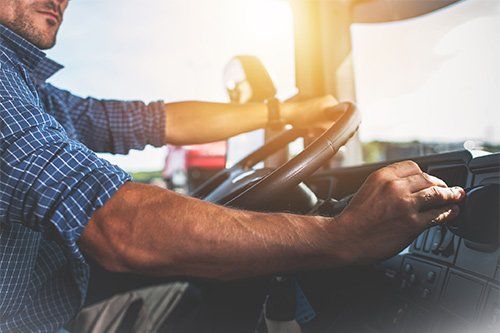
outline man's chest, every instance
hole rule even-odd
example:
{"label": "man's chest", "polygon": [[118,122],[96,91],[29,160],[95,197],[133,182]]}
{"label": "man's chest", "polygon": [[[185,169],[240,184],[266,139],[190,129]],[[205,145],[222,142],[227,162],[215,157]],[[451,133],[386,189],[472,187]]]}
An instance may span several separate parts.
{"label": "man's chest", "polygon": [[39,100],[40,106],[45,112],[53,117],[64,129],[67,135],[72,139],[78,140],[76,129],[75,130],[74,118],[72,117],[70,108],[62,100],[55,98],[51,98],[50,95],[45,93],[44,89],[44,85],[40,85],[35,87],[35,93],[38,95],[37,100]]}

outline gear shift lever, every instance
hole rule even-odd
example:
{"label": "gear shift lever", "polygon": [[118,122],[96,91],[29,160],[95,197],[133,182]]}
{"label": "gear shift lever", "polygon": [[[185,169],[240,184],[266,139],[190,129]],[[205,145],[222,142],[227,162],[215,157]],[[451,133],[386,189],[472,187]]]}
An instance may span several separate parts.
{"label": "gear shift lever", "polygon": [[466,240],[476,244],[482,245],[494,250],[498,248],[500,237],[500,184],[490,184],[476,187],[468,190],[466,198],[461,206],[461,211],[459,217],[455,220],[449,223],[448,227],[450,231]]}

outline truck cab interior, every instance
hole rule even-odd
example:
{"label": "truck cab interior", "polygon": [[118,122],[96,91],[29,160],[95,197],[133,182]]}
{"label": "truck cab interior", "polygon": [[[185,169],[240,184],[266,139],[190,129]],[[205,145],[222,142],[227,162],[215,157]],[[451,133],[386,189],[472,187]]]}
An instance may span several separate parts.
{"label": "truck cab interior", "polygon": [[[318,1],[291,0],[290,4],[294,19],[295,63],[295,79],[298,93],[294,98],[332,94],[342,103],[336,108],[340,116],[328,130],[296,129],[277,123],[266,129],[264,146],[249,148],[247,156],[218,173],[189,194],[208,201],[240,208],[268,211],[290,211],[295,213],[334,216],[340,213],[367,177],[376,170],[398,160],[412,159],[426,172],[442,179],[450,186],[460,186],[467,190],[467,199],[463,205],[460,218],[448,225],[434,226],[426,230],[398,255],[373,265],[309,272],[297,272],[296,277],[314,313],[301,325],[304,332],[498,332],[500,328],[500,154],[490,152],[490,142],[481,149],[466,149],[449,145],[444,149],[404,149],[400,146],[386,145],[375,153],[379,158],[371,160],[363,157],[369,147],[362,145],[360,137],[366,123],[375,117],[365,114],[378,108],[367,108],[365,86],[361,87],[356,49],[363,50],[363,46],[354,43],[363,39],[355,32],[387,24],[394,29],[407,29],[408,40],[392,44],[393,49],[404,48],[415,32],[406,27],[423,18],[433,19],[433,15],[445,15],[470,1],[496,8],[499,20],[500,7],[493,1],[464,0],[404,1],[375,0]],[[256,57],[237,56],[228,64],[224,78],[232,102],[264,101],[272,109],[277,90],[267,70]],[[104,296],[111,289],[101,282],[107,280],[96,272],[92,281],[100,281],[92,293]],[[498,105],[487,105],[478,100],[477,105],[466,106],[472,114],[476,108],[487,107],[498,115]],[[294,153],[288,145],[300,138],[304,144],[300,152]],[[381,85],[396,74],[379,72]],[[389,121],[389,115],[379,114],[380,122]],[[380,63],[380,54],[366,55],[375,57],[372,61]],[[498,75],[495,82],[484,82],[499,88]],[[435,126],[441,118],[437,116],[429,126]],[[470,120],[469,127],[472,132],[476,123]],[[406,113],[405,104],[401,103],[401,113]],[[415,59],[405,59],[409,67]],[[383,50],[389,54],[396,52],[389,48]],[[467,90],[455,94],[469,94]],[[405,73],[396,73],[404,79]],[[372,86],[375,91],[384,89]],[[465,117],[460,112],[456,118]],[[496,42],[500,38],[496,30]]]}

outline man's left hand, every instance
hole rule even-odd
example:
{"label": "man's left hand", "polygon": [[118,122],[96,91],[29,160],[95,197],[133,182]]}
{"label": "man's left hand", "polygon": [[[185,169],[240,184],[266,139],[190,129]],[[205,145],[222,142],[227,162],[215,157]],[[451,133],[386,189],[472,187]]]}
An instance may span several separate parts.
{"label": "man's left hand", "polygon": [[289,102],[283,103],[282,108],[284,122],[289,123],[295,127],[304,128],[329,128],[336,119],[341,116],[341,113],[336,114],[329,111],[339,103],[332,95],[326,95],[321,97],[311,98],[306,100],[295,102]]}

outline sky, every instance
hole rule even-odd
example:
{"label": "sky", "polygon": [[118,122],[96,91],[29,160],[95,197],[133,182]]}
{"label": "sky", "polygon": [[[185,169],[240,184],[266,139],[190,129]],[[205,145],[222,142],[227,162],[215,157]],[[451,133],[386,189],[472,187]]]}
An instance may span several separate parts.
{"label": "sky", "polygon": [[[250,54],[259,56],[270,72],[281,95],[286,96],[294,92],[294,53],[291,9],[286,1],[279,0],[101,0],[70,1],[56,47],[48,52],[49,56],[65,65],[65,69],[55,75],[50,81],[55,85],[69,90],[78,95],[104,98],[151,101],[161,99],[166,102],[187,100],[228,101],[222,79],[224,66],[236,54]],[[143,152],[134,151],[127,156],[102,156],[128,171],[160,170],[164,163],[165,149],[147,149]]]}

